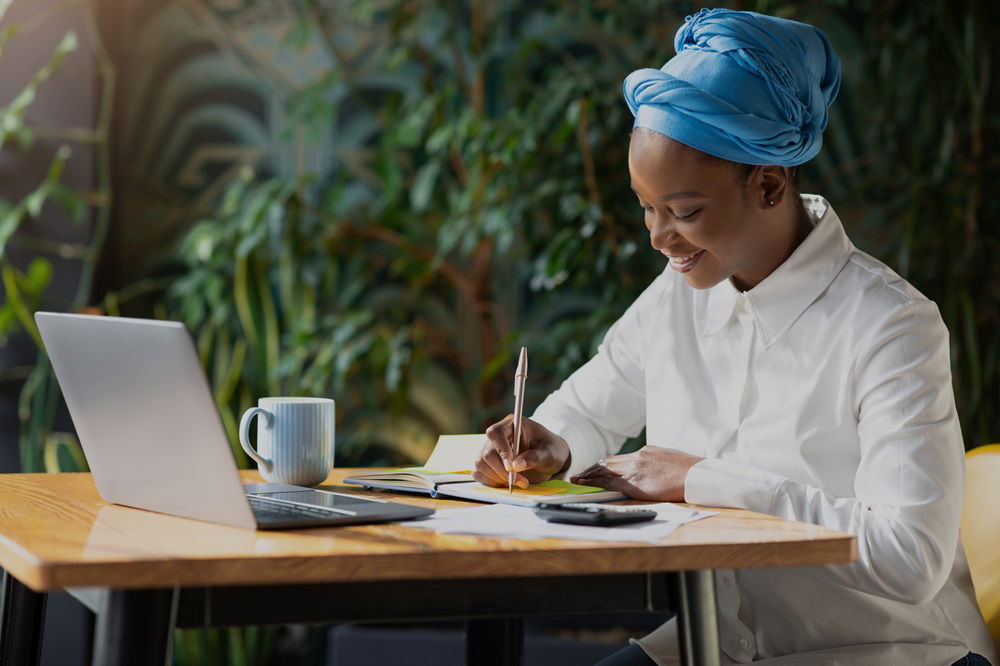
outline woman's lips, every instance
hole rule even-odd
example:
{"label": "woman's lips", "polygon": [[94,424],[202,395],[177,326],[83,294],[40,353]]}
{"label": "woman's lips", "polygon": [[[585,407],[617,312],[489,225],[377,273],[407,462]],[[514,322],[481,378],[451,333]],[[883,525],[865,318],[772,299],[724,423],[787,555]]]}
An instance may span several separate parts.
{"label": "woman's lips", "polygon": [[704,252],[704,250],[700,250],[692,255],[690,255],[682,261],[678,258],[670,257],[669,264],[671,268],[680,272],[685,272],[689,271],[697,264]]}

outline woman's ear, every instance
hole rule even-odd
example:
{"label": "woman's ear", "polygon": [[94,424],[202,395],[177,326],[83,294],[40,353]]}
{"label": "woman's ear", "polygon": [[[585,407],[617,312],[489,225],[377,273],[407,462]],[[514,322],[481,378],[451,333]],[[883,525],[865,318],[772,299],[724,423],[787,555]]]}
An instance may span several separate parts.
{"label": "woman's ear", "polygon": [[789,171],[785,166],[761,166],[758,173],[756,194],[759,198],[757,202],[762,208],[768,209],[777,206],[783,199],[789,189],[790,176]]}

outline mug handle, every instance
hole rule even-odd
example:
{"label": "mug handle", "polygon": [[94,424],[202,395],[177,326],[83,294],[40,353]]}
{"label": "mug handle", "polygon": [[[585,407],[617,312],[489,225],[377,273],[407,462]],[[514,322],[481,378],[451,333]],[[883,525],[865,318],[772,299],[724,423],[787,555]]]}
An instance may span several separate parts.
{"label": "mug handle", "polygon": [[239,440],[243,449],[251,458],[257,462],[261,470],[270,473],[273,468],[273,461],[262,457],[250,444],[248,435],[251,422],[255,415],[260,415],[260,417],[265,419],[265,429],[271,429],[273,422],[273,418],[272,414],[264,409],[257,407],[252,407],[245,411],[241,419],[239,429]]}

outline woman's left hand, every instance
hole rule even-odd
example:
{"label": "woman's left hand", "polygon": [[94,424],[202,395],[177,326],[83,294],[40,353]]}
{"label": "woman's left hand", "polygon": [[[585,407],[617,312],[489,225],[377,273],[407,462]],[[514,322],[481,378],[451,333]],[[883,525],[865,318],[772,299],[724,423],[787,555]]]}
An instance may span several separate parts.
{"label": "woman's left hand", "polygon": [[600,487],[621,492],[634,499],[658,501],[683,502],[685,495],[685,481],[689,469],[703,459],[677,450],[647,445],[636,452],[608,457],[596,463],[571,479],[575,483]]}

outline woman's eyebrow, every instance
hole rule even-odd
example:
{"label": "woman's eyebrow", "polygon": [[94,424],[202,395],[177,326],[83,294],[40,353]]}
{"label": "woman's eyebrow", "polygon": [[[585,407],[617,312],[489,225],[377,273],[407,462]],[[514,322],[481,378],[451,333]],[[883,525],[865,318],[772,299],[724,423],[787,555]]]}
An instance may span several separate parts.
{"label": "woman's eyebrow", "polygon": [[681,191],[659,197],[660,202],[665,202],[677,198],[682,198],[705,197],[702,193],[694,191]]}
{"label": "woman's eyebrow", "polygon": [[[660,202],[666,202],[678,198],[684,198],[705,197],[705,195],[696,191],[681,191],[661,196],[659,199]],[[630,185],[630,187],[635,194],[641,198],[641,196],[635,188],[636,187]]]}

